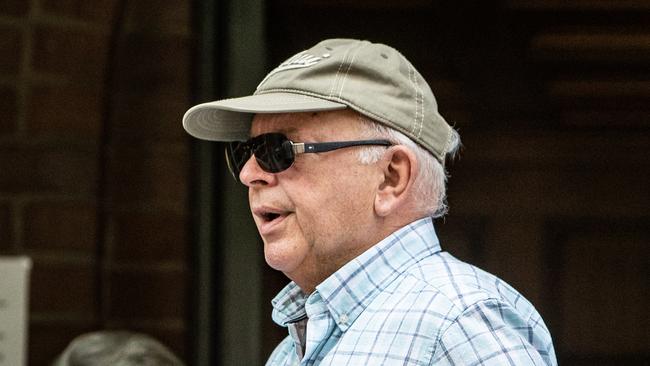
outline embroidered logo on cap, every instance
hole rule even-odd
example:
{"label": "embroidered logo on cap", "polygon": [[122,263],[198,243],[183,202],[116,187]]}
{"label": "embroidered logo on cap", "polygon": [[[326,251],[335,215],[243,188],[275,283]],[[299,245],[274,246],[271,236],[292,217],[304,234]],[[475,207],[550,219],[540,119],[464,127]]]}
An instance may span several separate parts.
{"label": "embroidered logo on cap", "polygon": [[302,52],[295,55],[284,62],[277,67],[274,71],[276,72],[285,70],[290,69],[308,67],[313,65],[320,61],[323,58],[316,56],[312,55],[305,52]]}
{"label": "embroidered logo on cap", "polygon": [[303,51],[293,56],[285,61],[273,70],[261,81],[257,87],[258,90],[263,83],[271,76],[279,72],[294,69],[309,67],[316,64],[324,58],[330,57],[330,54],[323,54],[322,57],[312,55],[308,53]]}

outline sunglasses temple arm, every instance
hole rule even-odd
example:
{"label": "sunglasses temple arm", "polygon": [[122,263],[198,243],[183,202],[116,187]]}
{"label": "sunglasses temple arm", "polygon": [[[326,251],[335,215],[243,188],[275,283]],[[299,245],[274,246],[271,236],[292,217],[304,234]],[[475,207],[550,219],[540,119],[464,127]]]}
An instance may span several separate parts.
{"label": "sunglasses temple arm", "polygon": [[347,141],[335,142],[313,143],[294,143],[293,146],[294,153],[298,154],[301,153],[314,153],[325,152],[352,146],[362,146],[373,145],[390,146],[393,144],[389,141],[385,140],[363,140],[359,141]]}

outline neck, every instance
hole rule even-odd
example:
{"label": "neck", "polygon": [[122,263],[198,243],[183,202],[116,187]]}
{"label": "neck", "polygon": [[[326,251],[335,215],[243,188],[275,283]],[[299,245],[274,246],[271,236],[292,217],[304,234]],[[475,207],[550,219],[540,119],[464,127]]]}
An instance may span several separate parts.
{"label": "neck", "polygon": [[406,215],[400,217],[396,215],[389,218],[378,218],[378,219],[372,229],[364,229],[362,235],[364,242],[363,244],[353,245],[340,252],[336,256],[320,257],[313,260],[314,263],[309,263],[301,267],[312,269],[309,272],[293,273],[284,272],[285,275],[299,286],[304,293],[311,294],[317,286],[342,267],[396,231],[419,218]]}

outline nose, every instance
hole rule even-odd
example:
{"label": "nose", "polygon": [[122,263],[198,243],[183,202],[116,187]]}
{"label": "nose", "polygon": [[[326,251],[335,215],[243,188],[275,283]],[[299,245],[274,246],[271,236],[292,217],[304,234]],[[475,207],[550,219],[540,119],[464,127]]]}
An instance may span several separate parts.
{"label": "nose", "polygon": [[250,188],[262,186],[266,186],[275,184],[277,179],[275,174],[264,171],[259,165],[256,160],[255,156],[251,156],[242,168],[239,174],[239,178],[241,182],[245,185]]}

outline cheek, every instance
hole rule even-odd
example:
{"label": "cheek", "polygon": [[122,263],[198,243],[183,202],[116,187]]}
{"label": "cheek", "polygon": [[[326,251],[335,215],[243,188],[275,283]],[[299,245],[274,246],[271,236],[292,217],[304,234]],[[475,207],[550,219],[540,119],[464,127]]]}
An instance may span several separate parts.
{"label": "cheek", "polygon": [[[295,166],[291,174],[291,187],[285,185],[283,188],[288,194],[295,207],[300,231],[310,246],[317,245],[317,249],[324,249],[339,242],[346,240],[354,229],[362,226],[373,212],[374,195],[370,187],[368,168],[362,167],[342,171],[341,165],[351,167],[357,160],[349,162],[345,161],[334,164],[307,164]],[[318,165],[318,170],[310,169]]]}
{"label": "cheek", "polygon": [[324,250],[343,241],[366,215],[368,209],[367,198],[364,193],[339,184],[329,186],[320,186],[317,194],[311,192],[302,196],[300,202],[297,206],[297,216],[301,232],[310,246],[315,246],[319,250]]}
{"label": "cheek", "polygon": [[330,235],[330,232],[336,228],[336,220],[340,211],[338,202],[341,198],[339,193],[330,186],[326,185],[311,184],[306,184],[302,187],[310,187],[310,189],[304,189],[297,191],[292,200],[295,204],[297,221],[299,234],[308,242],[309,246],[313,246]]}

